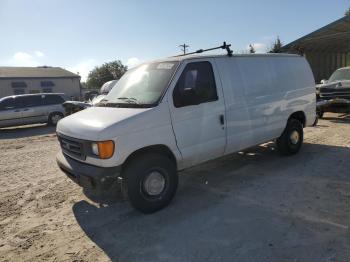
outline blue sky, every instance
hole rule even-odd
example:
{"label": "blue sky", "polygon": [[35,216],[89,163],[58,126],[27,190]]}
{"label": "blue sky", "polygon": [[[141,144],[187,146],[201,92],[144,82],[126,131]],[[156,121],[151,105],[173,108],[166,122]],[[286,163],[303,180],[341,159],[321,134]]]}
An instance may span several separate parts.
{"label": "blue sky", "polygon": [[249,44],[254,44],[257,50],[263,53],[279,34],[283,43],[287,43],[335,20],[342,17],[345,11],[350,5],[350,1],[340,0],[325,1],[315,0],[295,0],[291,1],[275,0],[260,1],[256,0],[221,0],[203,1],[178,0],[174,1],[158,0],[130,1],[94,0],[0,0],[0,66],[36,66],[41,65],[60,66],[81,74],[84,78],[93,67],[119,58],[124,63],[132,66],[140,62],[176,54],[180,52],[178,45],[184,43],[190,44],[190,50],[215,46],[221,44],[224,40],[232,44],[233,49],[238,52],[246,50]]}

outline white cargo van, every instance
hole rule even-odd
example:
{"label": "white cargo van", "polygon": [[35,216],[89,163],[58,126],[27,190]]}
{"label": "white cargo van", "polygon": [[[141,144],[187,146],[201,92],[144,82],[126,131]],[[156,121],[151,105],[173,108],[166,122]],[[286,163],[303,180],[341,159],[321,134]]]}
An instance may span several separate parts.
{"label": "white cargo van", "polygon": [[103,188],[111,184],[114,178],[121,177],[125,182],[131,204],[137,209],[145,213],[157,211],[168,204],[177,190],[178,178],[177,171],[275,139],[280,152],[286,155],[296,154],[303,143],[303,127],[312,125],[315,120],[315,84],[312,72],[304,57],[285,54],[255,54],[253,55],[238,55],[204,56],[194,55],[168,58],[144,64],[128,71],[100,104],[62,119],[57,125],[57,133],[62,150],[57,156],[58,165],[66,174],[83,187]]}

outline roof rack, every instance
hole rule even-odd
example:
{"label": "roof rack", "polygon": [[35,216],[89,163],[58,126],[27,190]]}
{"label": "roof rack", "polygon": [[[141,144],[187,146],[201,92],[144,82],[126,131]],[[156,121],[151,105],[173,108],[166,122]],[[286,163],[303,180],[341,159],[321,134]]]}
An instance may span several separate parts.
{"label": "roof rack", "polygon": [[174,56],[174,57],[178,57],[185,56],[193,54],[197,54],[218,49],[226,49],[227,53],[228,56],[232,56],[233,51],[230,48],[231,44],[226,44],[226,42],[223,42],[223,45],[217,47],[206,49],[200,49],[194,52],[192,52],[184,54]]}

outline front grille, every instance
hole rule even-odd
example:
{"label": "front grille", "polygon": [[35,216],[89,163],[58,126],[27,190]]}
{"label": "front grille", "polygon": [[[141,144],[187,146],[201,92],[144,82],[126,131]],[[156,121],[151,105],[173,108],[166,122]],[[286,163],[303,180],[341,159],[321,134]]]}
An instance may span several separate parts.
{"label": "front grille", "polygon": [[84,147],[82,142],[81,142],[77,139],[75,139],[60,135],[58,135],[58,137],[61,147],[62,151],[66,154],[73,157],[80,159],[85,160],[86,156],[84,151]]}
{"label": "front grille", "polygon": [[319,96],[325,99],[330,99],[339,98],[350,99],[350,88],[346,87],[337,88],[333,88],[323,87],[325,88],[321,88],[320,91]]}

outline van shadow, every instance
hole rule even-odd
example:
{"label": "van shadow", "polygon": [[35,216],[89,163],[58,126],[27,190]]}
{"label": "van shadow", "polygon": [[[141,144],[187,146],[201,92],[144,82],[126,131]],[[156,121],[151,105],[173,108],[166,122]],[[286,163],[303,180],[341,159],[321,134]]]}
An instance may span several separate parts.
{"label": "van shadow", "polygon": [[[273,142],[215,160],[180,173],[180,181],[177,194],[171,204],[166,208],[156,213],[149,215],[144,215],[134,210],[124,198],[111,201],[111,197],[99,198],[92,197],[94,201],[98,200],[99,207],[84,201],[76,202],[72,209],[78,223],[89,238],[100,247],[112,261],[262,261],[271,261],[271,241],[281,241],[281,233],[290,231],[291,220],[281,213],[280,203],[287,189],[282,190],[280,195],[273,196],[277,203],[268,203],[271,207],[257,205],[270,191],[269,187],[276,180],[283,181],[305,176],[318,177],[318,171],[317,162],[331,152],[334,158],[344,157],[350,153],[350,148],[305,143],[301,152],[297,155],[290,157],[280,157],[276,151]],[[309,223],[301,223],[295,234],[311,234]],[[285,170],[291,168],[296,170],[286,174]],[[293,246],[292,254],[295,254],[295,246]],[[110,194],[116,197],[116,191]]]}
{"label": "van shadow", "polygon": [[27,137],[44,135],[53,134],[55,133],[56,129],[54,126],[48,126],[45,124],[39,124],[37,125],[31,125],[15,127],[5,128],[0,128],[0,140],[3,139],[14,139],[23,138]]}

